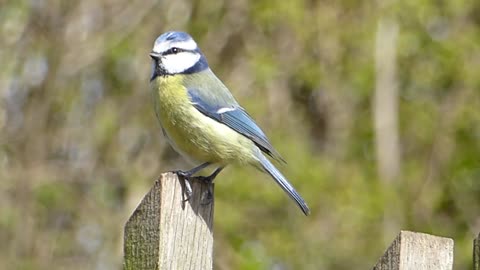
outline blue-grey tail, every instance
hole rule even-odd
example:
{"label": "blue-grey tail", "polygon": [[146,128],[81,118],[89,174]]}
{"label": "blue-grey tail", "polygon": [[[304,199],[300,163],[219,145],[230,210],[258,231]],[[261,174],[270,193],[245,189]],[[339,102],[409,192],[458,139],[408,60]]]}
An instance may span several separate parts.
{"label": "blue-grey tail", "polygon": [[272,177],[280,186],[297,204],[301,209],[305,215],[309,215],[310,210],[305,201],[298,193],[288,181],[264,155],[260,154],[259,153],[258,157],[263,169],[267,173],[272,176]]}

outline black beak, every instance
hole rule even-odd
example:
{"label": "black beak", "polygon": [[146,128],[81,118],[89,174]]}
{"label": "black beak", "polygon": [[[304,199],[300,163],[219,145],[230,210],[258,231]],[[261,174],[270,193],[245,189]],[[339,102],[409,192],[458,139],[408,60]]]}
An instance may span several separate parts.
{"label": "black beak", "polygon": [[161,56],[161,54],[154,52],[152,52],[149,54],[152,59],[155,60],[159,60]]}

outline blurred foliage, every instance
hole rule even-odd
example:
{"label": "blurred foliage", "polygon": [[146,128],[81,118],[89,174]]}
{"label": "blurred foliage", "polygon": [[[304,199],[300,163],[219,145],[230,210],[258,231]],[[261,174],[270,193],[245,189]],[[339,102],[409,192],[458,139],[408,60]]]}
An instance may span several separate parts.
{"label": "blurred foliage", "polygon": [[[302,0],[280,1],[257,0],[140,1],[111,0],[97,1],[19,1],[2,1],[0,11],[0,214],[0,269],[121,269],[122,228],[130,213],[161,172],[188,167],[168,146],[162,136],[151,106],[148,81],[150,62],[148,55],[155,37],[170,29],[189,31],[198,42],[209,60],[211,67],[264,129],[289,164],[281,168],[312,207],[312,215],[306,218],[267,176],[248,168],[229,168],[216,180],[215,241],[215,269],[369,269],[383,253],[396,232],[383,234],[385,210],[396,209],[396,227],[451,237],[456,240],[455,257],[456,269],[470,269],[472,240],[480,227],[480,1],[324,1]],[[386,182],[377,174],[372,99],[375,89],[375,39],[378,22],[383,18],[394,21],[400,27],[397,42],[397,67],[401,160],[401,174],[395,182]]]}

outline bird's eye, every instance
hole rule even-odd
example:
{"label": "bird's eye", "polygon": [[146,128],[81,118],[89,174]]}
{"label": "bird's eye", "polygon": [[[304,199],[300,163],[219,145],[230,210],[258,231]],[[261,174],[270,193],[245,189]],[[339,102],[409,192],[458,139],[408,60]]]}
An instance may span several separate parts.
{"label": "bird's eye", "polygon": [[175,47],[173,47],[169,49],[165,52],[162,54],[165,55],[176,54],[181,52],[183,51],[182,49]]}

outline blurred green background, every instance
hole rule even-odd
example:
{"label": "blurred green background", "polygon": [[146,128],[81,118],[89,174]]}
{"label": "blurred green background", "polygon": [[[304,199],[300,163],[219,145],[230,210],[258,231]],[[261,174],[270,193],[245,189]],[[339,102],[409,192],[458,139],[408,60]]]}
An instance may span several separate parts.
{"label": "blurred green background", "polygon": [[289,164],[279,167],[309,203],[313,214],[307,218],[269,177],[252,169],[229,167],[216,181],[214,269],[370,269],[402,228],[450,237],[455,240],[455,269],[470,269],[473,237],[480,231],[480,1],[438,1],[432,0],[380,1],[236,0],[162,1],[92,0],[78,1],[1,1],[0,10],[0,269],[120,269],[122,262],[122,230],[127,218],[161,172],[189,167],[167,144],[155,119],[149,92],[150,60],[148,54],[157,36],[168,30],[183,30],[192,34],[206,55],[211,67],[265,131]]}

